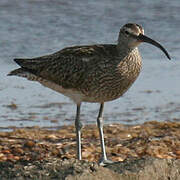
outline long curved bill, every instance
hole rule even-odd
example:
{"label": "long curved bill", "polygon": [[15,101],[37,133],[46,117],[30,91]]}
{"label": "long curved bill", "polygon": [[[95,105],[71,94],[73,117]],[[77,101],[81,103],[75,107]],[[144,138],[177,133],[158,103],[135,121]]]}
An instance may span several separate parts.
{"label": "long curved bill", "polygon": [[136,36],[136,39],[140,40],[138,41],[149,43],[157,47],[163,51],[169,60],[170,59],[171,59],[168,53],[164,47],[160,44],[154,40],[142,34],[138,35],[140,36]]}

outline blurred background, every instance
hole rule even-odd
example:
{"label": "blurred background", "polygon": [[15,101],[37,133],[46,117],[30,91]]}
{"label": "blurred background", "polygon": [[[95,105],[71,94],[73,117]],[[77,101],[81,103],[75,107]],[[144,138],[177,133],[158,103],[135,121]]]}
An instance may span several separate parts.
{"label": "blurred background", "polygon": [[[26,79],[15,77],[7,77],[6,74],[17,66],[12,59],[16,57],[34,57],[52,53],[57,51],[67,46],[100,43],[116,43],[120,27],[129,22],[138,23],[144,27],[146,35],[159,42],[166,48],[171,56],[172,60],[170,62],[161,51],[151,45],[145,43],[139,46],[143,61],[143,70],[138,79],[127,93],[120,99],[105,104],[105,123],[111,124],[112,123],[137,124],[152,120],[163,121],[180,121],[180,57],[180,4],[179,0],[159,0],[155,1],[143,0],[135,1],[103,0],[99,1],[95,0],[88,1],[80,0],[0,0],[0,130],[6,130],[12,127],[17,127],[38,126],[52,128],[57,128],[63,125],[73,124],[76,108],[75,104],[66,97],[40,85],[39,83],[27,81]],[[95,123],[99,107],[99,104],[83,103],[81,117],[84,124],[91,123]]]}

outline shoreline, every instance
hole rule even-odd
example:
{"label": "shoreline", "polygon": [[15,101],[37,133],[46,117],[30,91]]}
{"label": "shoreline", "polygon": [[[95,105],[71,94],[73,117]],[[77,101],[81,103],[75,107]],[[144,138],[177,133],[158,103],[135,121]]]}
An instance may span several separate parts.
{"label": "shoreline", "polygon": [[[101,175],[104,180],[111,175],[113,179],[120,178],[121,174],[125,178],[124,172],[127,176],[127,172],[133,174],[134,166],[138,169],[136,175],[142,171],[146,173],[149,172],[145,167],[150,165],[160,168],[165,168],[163,172],[167,170],[166,166],[169,164],[177,164],[178,171],[175,173],[179,173],[180,167],[180,123],[172,122],[159,122],[153,121],[138,125],[131,126],[119,124],[105,125],[104,130],[107,154],[108,158],[116,162],[114,165],[110,165],[105,168],[99,166],[97,163],[100,156],[100,144],[98,131],[96,125],[86,125],[82,131],[82,161],[75,160],[76,151],[75,130],[74,126],[64,126],[57,130],[46,130],[38,127],[14,129],[12,132],[0,132],[0,166],[1,170],[0,175],[0,179],[27,179],[50,179],[54,177],[61,179],[68,177],[72,179],[80,178],[85,173],[89,179],[93,178],[98,179]],[[103,169],[104,173],[99,173]],[[127,163],[128,165],[130,169],[127,169]],[[142,168],[142,164],[144,164],[143,171]],[[156,173],[158,178],[157,170]]]}

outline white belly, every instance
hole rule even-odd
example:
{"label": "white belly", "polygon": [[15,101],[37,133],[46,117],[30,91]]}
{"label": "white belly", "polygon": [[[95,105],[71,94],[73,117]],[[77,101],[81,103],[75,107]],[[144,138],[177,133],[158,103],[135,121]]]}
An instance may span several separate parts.
{"label": "white belly", "polygon": [[76,104],[80,104],[83,100],[85,97],[82,93],[74,89],[66,89],[61,86],[49,81],[44,79],[39,79],[41,80],[38,80],[41,84],[49,88],[62,94],[68,97],[73,100]]}

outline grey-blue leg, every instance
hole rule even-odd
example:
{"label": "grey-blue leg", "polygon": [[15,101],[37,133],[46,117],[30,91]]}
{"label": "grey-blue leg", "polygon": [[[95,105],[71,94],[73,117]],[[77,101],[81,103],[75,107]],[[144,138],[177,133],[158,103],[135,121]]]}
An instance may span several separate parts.
{"label": "grey-blue leg", "polygon": [[101,150],[102,154],[101,155],[100,162],[99,160],[100,165],[104,165],[106,164],[113,163],[112,161],[108,160],[107,159],[105,147],[104,137],[103,130],[103,115],[104,103],[101,103],[99,112],[97,120],[98,129],[99,129],[100,140],[101,146]]}
{"label": "grey-blue leg", "polygon": [[76,144],[77,150],[77,159],[80,160],[82,159],[81,152],[81,131],[82,125],[80,121],[80,108],[81,104],[78,104],[77,106],[76,117],[75,121],[76,135],[76,140],[77,146]]}

